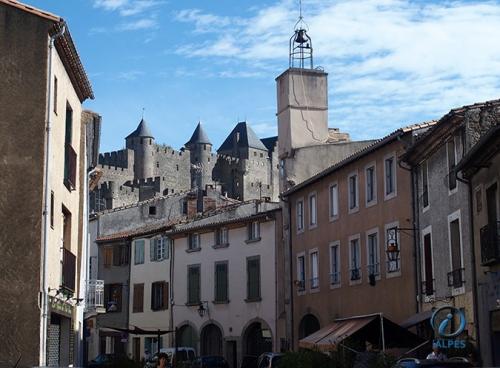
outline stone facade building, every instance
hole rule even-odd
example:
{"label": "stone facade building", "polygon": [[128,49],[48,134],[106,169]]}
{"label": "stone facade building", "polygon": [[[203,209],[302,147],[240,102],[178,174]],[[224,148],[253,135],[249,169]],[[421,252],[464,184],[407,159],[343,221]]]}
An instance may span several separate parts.
{"label": "stone facade building", "polygon": [[477,284],[477,322],[479,333],[477,340],[483,366],[500,366],[500,197],[499,193],[500,177],[500,121],[498,118],[495,125],[475,144],[458,165],[459,176],[468,183],[471,202],[473,247],[475,266],[475,277],[471,280]]}
{"label": "stone facade building", "polygon": [[499,100],[454,109],[440,119],[435,126],[409,149],[402,159],[412,170],[414,198],[414,213],[416,233],[416,256],[418,266],[416,276],[418,288],[419,313],[421,317],[414,320],[420,333],[427,337],[433,336],[428,320],[431,311],[440,306],[451,305],[464,311],[467,323],[464,335],[476,344],[479,327],[477,323],[478,314],[477,305],[475,275],[476,264],[473,243],[471,201],[468,185],[456,178],[456,165],[487,130],[498,121]]}
{"label": "stone facade building", "polygon": [[276,137],[260,140],[246,122],[239,122],[216,153],[212,152],[212,144],[200,122],[188,142],[179,151],[168,146],[157,144],[144,118],[139,124],[136,130],[125,138],[126,148],[119,151],[101,154],[99,160],[101,175],[100,184],[91,194],[90,202],[92,211],[100,211],[130,204],[156,197],[193,189],[205,190],[207,186],[220,187],[222,192],[232,198],[240,200],[259,199],[265,197],[277,199],[279,188],[277,162]]}
{"label": "stone facade building", "polygon": [[81,309],[78,302],[84,295],[80,282],[84,275],[84,251],[82,247],[85,231],[85,197],[87,182],[87,170],[92,164],[92,155],[87,156],[87,147],[95,147],[90,143],[98,139],[100,118],[96,114],[82,112],[82,102],[94,96],[67,25],[60,17],[14,1],[0,0],[0,79],[2,83],[0,90],[0,145],[2,152],[0,185],[3,189],[0,199],[0,222],[3,228],[0,237],[1,261],[0,292],[2,296],[0,304],[0,365],[15,366],[66,366],[79,363],[79,344],[83,323]]}

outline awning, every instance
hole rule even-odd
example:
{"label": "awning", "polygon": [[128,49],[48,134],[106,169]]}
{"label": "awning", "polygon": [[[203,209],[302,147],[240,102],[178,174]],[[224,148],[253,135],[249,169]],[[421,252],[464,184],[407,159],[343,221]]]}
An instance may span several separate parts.
{"label": "awning", "polygon": [[415,314],[400,324],[402,328],[409,328],[414,326],[431,318],[433,312],[432,310],[428,310]]}
{"label": "awning", "polygon": [[327,326],[304,338],[299,341],[299,347],[313,349],[319,349],[322,351],[329,351],[334,350],[336,345],[343,340],[361,329],[374,320],[380,317],[376,315],[354,318],[338,320]]}
{"label": "awning", "polygon": [[299,341],[299,348],[317,349],[321,351],[330,351],[335,350],[340,343],[347,338],[352,336],[362,341],[369,342],[374,345],[379,347],[380,351],[389,348],[406,348],[418,345],[422,342],[421,338],[397,324],[377,313],[363,316],[357,316],[336,320],[327,326],[300,340]]}
{"label": "awning", "polygon": [[153,330],[146,330],[139,328],[135,326],[132,328],[120,328],[114,327],[104,326],[104,328],[122,332],[125,332],[129,334],[136,335],[162,335],[175,332],[175,330],[159,330],[161,329]]}

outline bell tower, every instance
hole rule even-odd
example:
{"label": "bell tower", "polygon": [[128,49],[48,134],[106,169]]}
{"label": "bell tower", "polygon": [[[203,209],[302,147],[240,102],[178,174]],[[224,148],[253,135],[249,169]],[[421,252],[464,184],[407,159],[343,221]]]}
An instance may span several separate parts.
{"label": "bell tower", "polygon": [[281,159],[293,156],[294,149],[313,145],[325,144],[328,139],[328,95],[327,74],[320,68],[314,69],[312,40],[308,33],[307,26],[302,17],[302,10],[300,6],[300,15],[295,27],[294,33],[289,42],[289,68],[276,78],[277,86],[278,151]]}

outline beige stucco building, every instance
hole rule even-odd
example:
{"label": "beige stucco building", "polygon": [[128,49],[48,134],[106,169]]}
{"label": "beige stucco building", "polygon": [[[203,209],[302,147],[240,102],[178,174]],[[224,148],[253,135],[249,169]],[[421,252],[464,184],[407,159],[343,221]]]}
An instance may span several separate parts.
{"label": "beige stucco building", "polygon": [[0,340],[4,341],[0,348],[0,361],[14,363],[20,358],[20,365],[67,365],[76,362],[82,329],[82,313],[77,313],[79,298],[83,297],[83,290],[79,287],[83,238],[84,198],[86,179],[86,128],[82,121],[82,101],[94,96],[68,29],[62,18],[13,1],[1,0],[0,5],[0,63],[4,66],[0,71],[0,78],[5,88],[0,88],[0,104],[2,112],[0,123],[0,142],[3,157],[0,166],[3,173],[0,183],[3,189],[0,198],[0,221],[4,228],[0,239],[2,276],[0,286],[2,295],[0,325]]}

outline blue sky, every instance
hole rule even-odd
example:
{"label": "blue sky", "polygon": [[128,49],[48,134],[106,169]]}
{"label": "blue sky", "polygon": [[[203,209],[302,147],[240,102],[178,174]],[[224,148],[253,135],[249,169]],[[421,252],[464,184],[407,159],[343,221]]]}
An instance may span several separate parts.
{"label": "blue sky", "polygon": [[[187,141],[199,120],[203,122],[216,149],[238,121],[247,120],[261,138],[276,134],[276,104],[275,77],[288,67],[288,42],[298,15],[298,1],[224,0],[73,0],[69,1],[25,0],[29,4],[60,15],[67,21],[97,98],[84,105],[103,116],[101,152],[119,149],[124,146],[124,137],[136,128],[145,107],[145,117],[157,141],[179,148]],[[500,97],[500,1],[334,0],[303,0],[304,15],[313,41],[316,65],[322,66],[329,74],[329,125],[348,132],[354,140],[381,137],[403,125],[438,118],[455,107]]]}

